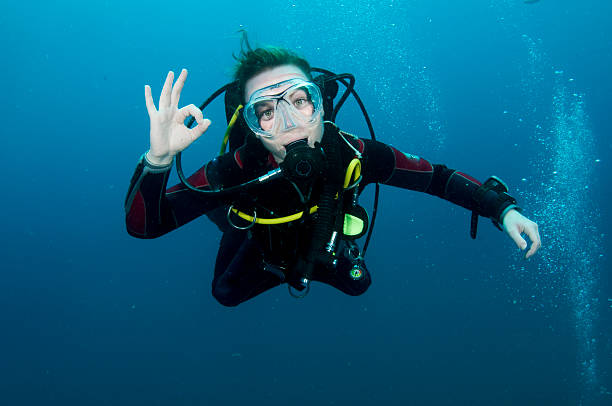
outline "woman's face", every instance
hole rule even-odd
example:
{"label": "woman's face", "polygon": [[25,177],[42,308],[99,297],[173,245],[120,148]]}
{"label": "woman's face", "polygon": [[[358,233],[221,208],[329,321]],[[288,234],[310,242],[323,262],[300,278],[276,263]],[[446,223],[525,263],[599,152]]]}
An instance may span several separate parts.
{"label": "woman's face", "polygon": [[[322,115],[315,120],[317,120],[313,126],[297,126],[289,130],[279,131],[273,122],[274,118],[263,116],[262,119],[270,120],[263,125],[268,126],[272,133],[272,137],[264,137],[258,134],[255,135],[262,143],[267,150],[271,152],[277,163],[282,162],[286,155],[286,151],[285,146],[295,141],[305,139],[307,140],[309,146],[314,147],[315,142],[320,142],[323,135]],[[300,69],[293,65],[283,65],[263,71],[246,81],[244,99],[248,101],[253,93],[261,89],[292,79],[302,79],[308,81],[306,74]],[[312,109],[305,107],[301,107],[296,110],[305,112],[303,114],[312,113]],[[284,90],[282,86],[275,88],[273,93],[277,94]],[[289,100],[290,102],[303,103],[303,101],[294,100]]]}

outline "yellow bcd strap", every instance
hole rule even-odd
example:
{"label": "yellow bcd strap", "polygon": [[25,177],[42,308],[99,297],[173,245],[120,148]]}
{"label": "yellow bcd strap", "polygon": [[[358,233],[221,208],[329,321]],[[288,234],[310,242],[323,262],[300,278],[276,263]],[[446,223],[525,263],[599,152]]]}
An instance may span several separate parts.
{"label": "yellow bcd strap", "polygon": [[[303,216],[304,212],[299,212],[292,215],[287,216],[283,217],[266,219],[264,218],[255,218],[236,209],[232,208],[233,212],[243,219],[250,222],[254,222],[257,224],[267,225],[280,224],[286,223],[300,219]],[[314,213],[319,209],[316,205],[310,208],[310,214]]]}
{"label": "yellow bcd strap", "polygon": [[[267,225],[288,223],[302,218],[304,212],[299,212],[292,215],[278,218],[256,218],[236,209],[232,208],[232,211],[244,220],[258,224]],[[360,159],[354,158],[347,167],[344,184],[344,189],[355,186],[360,179],[361,171],[361,164]],[[310,208],[310,214],[314,213],[319,209],[316,205]],[[354,184],[350,184],[352,178]]]}

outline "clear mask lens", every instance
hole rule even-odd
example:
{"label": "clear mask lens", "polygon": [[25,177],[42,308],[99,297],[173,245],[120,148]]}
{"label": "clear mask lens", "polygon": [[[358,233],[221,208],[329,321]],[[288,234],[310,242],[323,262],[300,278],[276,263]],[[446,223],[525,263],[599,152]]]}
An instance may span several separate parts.
{"label": "clear mask lens", "polygon": [[320,91],[316,84],[300,79],[292,79],[258,90],[253,93],[244,109],[243,115],[250,129],[261,136],[270,138],[277,134],[301,127],[307,127],[315,124],[322,113],[322,99]]}

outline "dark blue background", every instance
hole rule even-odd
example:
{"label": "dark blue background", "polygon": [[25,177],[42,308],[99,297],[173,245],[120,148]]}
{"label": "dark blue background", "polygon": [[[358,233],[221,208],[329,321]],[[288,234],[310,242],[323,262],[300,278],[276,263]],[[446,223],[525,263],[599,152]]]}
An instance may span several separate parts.
{"label": "dark blue background", "polygon": [[[158,2],[18,2],[4,5],[0,21],[3,96],[0,101],[5,182],[2,203],[2,280],[0,284],[0,392],[3,405],[129,405],[264,404],[268,405],[473,404],[612,404],[610,250],[610,143],[609,96],[612,92],[611,6],[605,1],[544,0],[532,5],[518,0],[335,2],[297,0],[293,2]],[[544,246],[538,256],[525,263],[511,241],[483,220],[477,241],[468,238],[469,213],[436,198],[383,186],[378,221],[367,259],[374,283],[365,296],[354,298],[317,284],[305,300],[294,300],[280,287],[232,310],[221,306],[209,294],[219,232],[204,218],[154,241],[131,239],[124,230],[123,199],[137,159],[148,147],[148,122],[143,95],[144,84],[151,84],[156,99],[168,70],[190,69],[180,104],[199,103],[229,79],[241,28],[247,28],[253,43],[280,45],[295,49],[317,66],[357,75],[357,88],[370,113],[379,139],[403,150],[461,170],[482,180],[494,173],[507,181],[529,217],[540,223]],[[578,124],[587,129],[586,159],[577,163],[573,154],[555,155],[555,144],[538,142],[538,126],[554,136],[553,94],[562,86],[583,96],[586,115]],[[189,170],[215,156],[225,125],[220,102],[207,112],[214,127],[184,155]],[[578,190],[584,209],[551,216],[565,202],[553,201],[545,189],[552,159],[572,169],[558,187]],[[348,104],[337,120],[342,129],[368,135],[354,104]],[[590,260],[586,272],[575,274],[572,248]],[[595,361],[595,381],[583,377],[585,355]],[[538,58],[530,65],[528,38]],[[584,339],[585,328],[578,313],[592,321]],[[579,301],[580,282],[589,288]],[[362,200],[371,202],[371,189]]]}

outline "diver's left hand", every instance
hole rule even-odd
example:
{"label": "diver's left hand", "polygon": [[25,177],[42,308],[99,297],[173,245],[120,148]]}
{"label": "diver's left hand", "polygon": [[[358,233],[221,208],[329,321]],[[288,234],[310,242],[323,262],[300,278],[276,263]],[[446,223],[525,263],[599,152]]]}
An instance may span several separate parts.
{"label": "diver's left hand", "polygon": [[541,246],[541,242],[537,224],[524,216],[515,209],[512,209],[507,212],[502,220],[503,228],[504,230],[516,244],[520,250],[525,250],[528,244],[521,235],[523,233],[527,235],[531,241],[531,246],[525,256],[525,260],[535,254]]}

